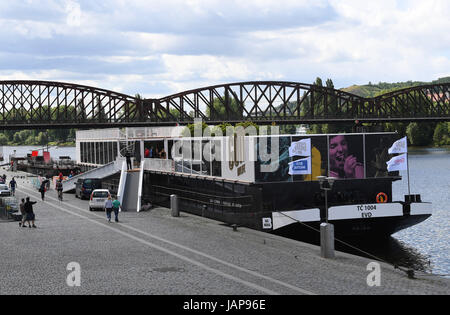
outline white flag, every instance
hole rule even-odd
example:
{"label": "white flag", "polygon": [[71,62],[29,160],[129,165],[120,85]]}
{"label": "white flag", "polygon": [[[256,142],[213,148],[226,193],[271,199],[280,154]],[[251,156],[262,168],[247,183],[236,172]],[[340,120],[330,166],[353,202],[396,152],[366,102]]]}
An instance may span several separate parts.
{"label": "white flag", "polygon": [[405,137],[401,139],[396,141],[391,147],[388,151],[389,154],[402,153],[406,153],[407,151],[407,137]]}
{"label": "white flag", "polygon": [[307,157],[309,158],[301,159],[297,160],[289,163],[289,175],[306,175],[311,174],[311,157]]}
{"label": "white flag", "polygon": [[293,142],[289,148],[289,155],[290,157],[297,156],[302,156],[307,157],[311,155],[311,139],[309,138],[307,139],[303,139],[299,141],[295,142]]}
{"label": "white flag", "polygon": [[407,165],[407,155],[406,153],[394,157],[390,159],[387,163],[387,169],[389,172],[394,171],[407,170],[408,166]]}

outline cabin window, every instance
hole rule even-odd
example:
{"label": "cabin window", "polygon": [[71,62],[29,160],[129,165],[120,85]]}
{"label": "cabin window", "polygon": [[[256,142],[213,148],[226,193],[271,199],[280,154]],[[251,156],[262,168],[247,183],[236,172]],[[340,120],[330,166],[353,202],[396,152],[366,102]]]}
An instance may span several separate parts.
{"label": "cabin window", "polygon": [[168,140],[168,150],[167,155],[168,153],[168,159],[173,159],[172,154],[172,150],[174,142],[173,140]]}
{"label": "cabin window", "polygon": [[[144,141],[144,157],[147,158],[161,158],[160,152],[164,149],[164,141],[162,140],[155,140],[153,141]],[[148,150],[148,156],[145,156],[145,152],[147,148]],[[171,155],[171,154],[169,150],[169,159]],[[167,157],[167,152],[166,154],[166,159]]]}
{"label": "cabin window", "polygon": [[90,146],[89,144],[90,150],[90,154],[89,163],[95,164],[95,144],[94,142],[90,142]]}
{"label": "cabin window", "polygon": [[191,164],[192,160],[192,153],[191,151],[192,149],[190,140],[183,140],[182,143],[183,167],[182,173],[192,174],[192,168]]}
{"label": "cabin window", "polygon": [[205,175],[210,176],[212,175],[211,166],[211,141],[207,141],[203,140],[202,143],[202,174]]}
{"label": "cabin window", "polygon": [[86,143],[84,142],[80,142],[80,162],[86,162],[85,156],[86,154]]}
{"label": "cabin window", "polygon": [[212,160],[211,162],[212,176],[221,177],[222,175],[222,153],[221,140],[216,139],[211,142],[211,155]]}
{"label": "cabin window", "polygon": [[118,154],[118,146],[117,142],[113,142],[113,159],[115,160],[117,158]]}
{"label": "cabin window", "polygon": [[112,149],[112,143],[110,142],[106,142],[105,145],[106,145],[105,149],[106,159],[106,163],[110,163],[112,160],[112,152],[111,147]]}

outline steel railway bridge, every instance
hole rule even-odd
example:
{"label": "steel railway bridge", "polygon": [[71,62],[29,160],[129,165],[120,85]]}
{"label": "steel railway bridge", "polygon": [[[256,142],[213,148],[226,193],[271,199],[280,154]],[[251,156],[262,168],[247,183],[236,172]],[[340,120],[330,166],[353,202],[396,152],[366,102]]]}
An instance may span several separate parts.
{"label": "steel railway bridge", "polygon": [[260,124],[311,124],[352,122],[356,120],[360,122],[431,121],[450,121],[450,83],[417,86],[399,90],[371,98],[365,98],[339,90],[303,83],[276,81],[246,82],[234,83],[199,88],[156,99],[145,99],[99,88],[68,83],[45,81],[17,81],[0,81],[0,129],[46,129],[69,128],[98,128],[185,124],[192,123],[195,118],[200,118],[208,124],[232,123],[250,121]]}

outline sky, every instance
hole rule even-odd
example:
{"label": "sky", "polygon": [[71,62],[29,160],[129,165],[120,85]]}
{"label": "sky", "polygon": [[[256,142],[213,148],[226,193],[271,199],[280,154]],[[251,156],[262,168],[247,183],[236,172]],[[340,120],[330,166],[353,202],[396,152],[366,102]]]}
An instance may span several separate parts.
{"label": "sky", "polygon": [[313,83],[317,77],[332,79],[336,89],[371,82],[431,81],[450,74],[450,1],[446,0],[373,0],[235,0],[107,0],[103,1],[81,0],[0,0],[0,80],[42,80],[68,82],[92,86],[132,95],[139,94],[147,98],[156,98],[211,85],[247,81],[286,81]]}

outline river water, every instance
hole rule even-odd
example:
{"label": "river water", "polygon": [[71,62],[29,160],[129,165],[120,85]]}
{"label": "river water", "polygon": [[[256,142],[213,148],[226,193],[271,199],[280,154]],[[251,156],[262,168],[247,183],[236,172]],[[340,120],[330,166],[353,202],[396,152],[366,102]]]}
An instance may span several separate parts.
{"label": "river water", "polygon": [[[450,274],[450,229],[449,225],[450,221],[450,150],[430,149],[425,150],[411,152],[409,156],[410,182],[410,189],[412,194],[421,194],[422,201],[432,202],[433,208],[433,212],[432,216],[422,223],[399,232],[393,235],[393,238],[398,241],[410,256],[411,263],[424,263],[424,270],[437,274]],[[403,180],[393,184],[393,193],[397,200],[404,200],[403,196],[408,193],[407,171],[402,171]],[[419,268],[419,265],[414,266]]]}
{"label": "river water", "polygon": [[[421,194],[422,201],[433,202],[433,213],[431,217],[423,222],[393,235],[388,241],[371,244],[354,244],[355,246],[376,256],[385,261],[402,266],[437,274],[450,275],[450,269],[450,150],[440,149],[425,149],[409,152],[410,188],[412,194]],[[400,171],[403,179],[393,183],[393,200],[404,200],[404,195],[408,193],[407,171]],[[42,149],[42,146],[4,146],[2,151],[6,163],[9,159],[9,155],[15,152],[17,156],[24,156],[33,150]],[[72,159],[76,159],[75,147],[49,147],[50,154],[54,158],[61,156],[68,156]],[[337,249],[360,254],[352,250],[337,246]]]}
{"label": "river water", "polygon": [[[374,255],[384,261],[400,266],[435,274],[443,275],[450,279],[450,150],[442,149],[424,149],[409,152],[409,173],[411,194],[420,194],[422,201],[432,203],[433,212],[431,217],[416,225],[394,234],[386,241],[377,241],[362,244],[352,243],[356,247]],[[404,195],[408,193],[408,186],[407,171],[400,171],[403,180],[393,183],[393,201],[404,201]],[[337,249],[359,255],[368,256],[342,245],[336,244]]]}

